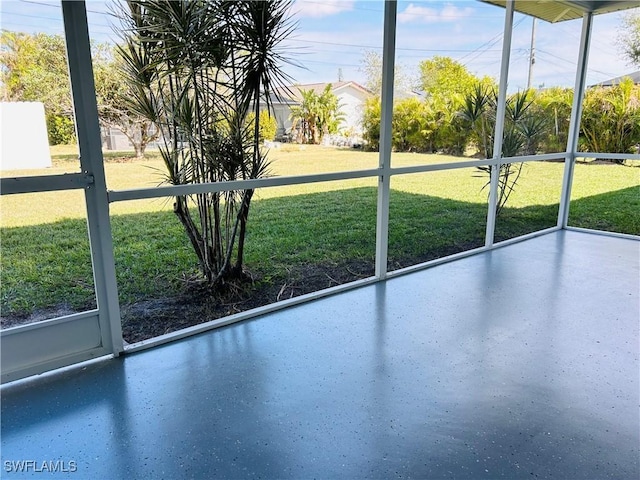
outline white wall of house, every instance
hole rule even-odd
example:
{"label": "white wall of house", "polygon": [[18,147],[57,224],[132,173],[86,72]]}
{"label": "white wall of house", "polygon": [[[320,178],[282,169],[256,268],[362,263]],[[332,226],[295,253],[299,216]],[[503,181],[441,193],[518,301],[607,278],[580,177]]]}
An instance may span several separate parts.
{"label": "white wall of house", "polygon": [[1,102],[0,107],[0,170],[34,169],[51,167],[51,162],[44,106],[42,102]]}
{"label": "white wall of house", "polygon": [[362,135],[363,130],[362,119],[365,103],[369,95],[361,90],[348,85],[339,89],[334,92],[338,99],[339,105],[344,118],[340,125],[340,130],[342,134],[351,133],[358,136]]}
{"label": "white wall of house", "polygon": [[133,149],[133,146],[127,137],[118,129],[114,127],[109,127],[111,128],[102,129],[103,148],[110,150],[116,151],[118,150],[122,151],[129,150]]}

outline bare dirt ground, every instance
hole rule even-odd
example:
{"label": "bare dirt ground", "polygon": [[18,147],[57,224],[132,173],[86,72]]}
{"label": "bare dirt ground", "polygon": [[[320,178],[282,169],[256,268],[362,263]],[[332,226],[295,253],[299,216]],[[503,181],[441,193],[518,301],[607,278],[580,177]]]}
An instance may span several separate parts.
{"label": "bare dirt ground", "polygon": [[[240,286],[223,293],[212,292],[197,282],[188,285],[183,292],[175,296],[149,299],[121,306],[123,336],[126,342],[134,343],[219,318],[334,286],[369,277],[374,274],[373,262],[355,261],[342,264],[317,264],[292,267],[284,277],[270,277],[268,281],[264,280],[264,275],[259,272],[252,275],[252,279]],[[68,306],[63,304],[54,308],[35,312],[28,316],[3,316],[0,320],[3,329],[76,313]],[[86,309],[96,308],[90,305]]]}

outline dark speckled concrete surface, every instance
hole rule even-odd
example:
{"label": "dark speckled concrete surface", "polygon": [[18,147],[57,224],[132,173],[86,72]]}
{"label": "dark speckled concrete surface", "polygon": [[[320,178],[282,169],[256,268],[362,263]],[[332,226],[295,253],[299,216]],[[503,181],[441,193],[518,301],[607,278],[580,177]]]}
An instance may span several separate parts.
{"label": "dark speckled concrete surface", "polygon": [[23,460],[76,463],[76,473],[30,473],[37,478],[113,479],[242,478],[470,478],[638,479],[639,475],[639,242],[573,232],[559,232],[297,307],[118,359],[112,359],[60,374],[6,386],[2,391],[2,478],[22,478],[26,475],[7,472],[7,462]]}

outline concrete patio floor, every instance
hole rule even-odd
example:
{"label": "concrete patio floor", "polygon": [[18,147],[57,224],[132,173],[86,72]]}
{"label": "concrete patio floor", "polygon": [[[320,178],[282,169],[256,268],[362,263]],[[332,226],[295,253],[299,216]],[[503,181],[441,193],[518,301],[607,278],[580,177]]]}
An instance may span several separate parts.
{"label": "concrete patio floor", "polygon": [[[2,386],[2,478],[146,479],[209,478],[470,478],[634,479],[639,477],[639,333],[640,241],[569,231],[561,231],[284,310],[144,351]],[[45,461],[76,472],[41,473]],[[15,472],[18,461],[34,461],[28,472]]]}

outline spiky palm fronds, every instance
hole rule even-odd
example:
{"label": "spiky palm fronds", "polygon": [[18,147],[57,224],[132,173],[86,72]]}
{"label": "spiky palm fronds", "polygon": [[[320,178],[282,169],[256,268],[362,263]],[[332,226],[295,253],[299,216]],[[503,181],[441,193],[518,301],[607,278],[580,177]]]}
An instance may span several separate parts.
{"label": "spiky palm fronds", "polygon": [[[547,129],[547,124],[543,119],[530,114],[530,108],[533,103],[530,92],[517,92],[507,98],[501,157],[514,157],[518,155],[535,153],[536,144]],[[460,116],[469,126],[473,132],[480,151],[487,158],[492,158],[497,105],[497,92],[493,90],[488,90],[481,84],[477,84],[473,91],[463,99]],[[498,174],[498,194],[496,206],[496,215],[501,212],[515,189],[523,168],[523,163],[507,163],[501,165]],[[483,188],[487,188],[491,183],[491,178],[494,170],[490,167],[477,167],[478,171],[489,177]]]}
{"label": "spiky palm fronds", "polygon": [[[128,80],[136,85],[134,98],[130,100],[140,114],[152,121],[162,133],[163,145],[159,148],[166,167],[166,181],[174,185],[219,182],[255,178],[267,175],[268,160],[259,143],[259,116],[261,100],[270,108],[271,91],[287,82],[288,78],[281,66],[288,61],[280,47],[296,26],[290,20],[291,0],[274,0],[266,2],[136,0],[128,0],[128,11],[122,15],[123,42],[119,50]],[[200,263],[203,275],[211,285],[219,285],[231,277],[241,275],[248,215],[254,190],[217,192],[175,197],[174,211],[183,225]],[[248,123],[247,115],[254,112],[256,120]]]}

